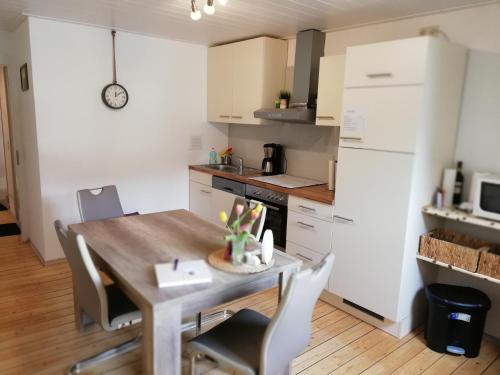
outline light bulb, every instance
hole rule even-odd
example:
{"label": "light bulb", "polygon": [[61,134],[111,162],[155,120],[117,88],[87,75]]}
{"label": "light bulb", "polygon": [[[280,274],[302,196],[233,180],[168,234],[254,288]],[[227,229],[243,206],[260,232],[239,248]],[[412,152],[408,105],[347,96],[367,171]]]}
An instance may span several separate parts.
{"label": "light bulb", "polygon": [[223,6],[224,6],[226,5],[228,0],[218,0],[218,3]]}
{"label": "light bulb", "polygon": [[195,0],[191,0],[191,12],[190,16],[192,20],[197,21],[201,19],[201,13],[198,8]]}
{"label": "light bulb", "polygon": [[215,8],[213,4],[213,0],[212,2],[207,2],[207,4],[205,4],[203,8],[204,12],[208,15],[213,15],[215,12]]}
{"label": "light bulb", "polygon": [[190,16],[192,20],[197,21],[201,19],[202,15],[200,11],[198,10],[196,10],[191,12]]}

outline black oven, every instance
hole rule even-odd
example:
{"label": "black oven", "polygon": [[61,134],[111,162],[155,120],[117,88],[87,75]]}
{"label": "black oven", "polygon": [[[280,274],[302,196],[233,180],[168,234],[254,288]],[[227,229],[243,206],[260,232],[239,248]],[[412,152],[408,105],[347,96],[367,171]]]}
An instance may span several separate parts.
{"label": "black oven", "polygon": [[246,198],[251,200],[260,202],[267,207],[267,212],[265,221],[263,231],[270,229],[273,233],[275,247],[284,251],[286,246],[287,211],[288,194],[276,192],[268,189],[246,184]]}

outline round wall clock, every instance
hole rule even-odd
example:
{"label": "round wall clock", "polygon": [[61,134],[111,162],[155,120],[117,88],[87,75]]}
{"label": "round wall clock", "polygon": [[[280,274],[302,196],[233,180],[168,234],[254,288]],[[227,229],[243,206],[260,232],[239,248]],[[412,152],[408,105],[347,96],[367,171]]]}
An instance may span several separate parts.
{"label": "round wall clock", "polygon": [[102,100],[106,106],[112,109],[120,109],[124,107],[128,102],[129,96],[127,91],[123,85],[117,83],[116,74],[116,68],[115,45],[115,38],[116,30],[111,31],[112,36],[113,50],[113,82],[105,86],[102,91],[101,96]]}

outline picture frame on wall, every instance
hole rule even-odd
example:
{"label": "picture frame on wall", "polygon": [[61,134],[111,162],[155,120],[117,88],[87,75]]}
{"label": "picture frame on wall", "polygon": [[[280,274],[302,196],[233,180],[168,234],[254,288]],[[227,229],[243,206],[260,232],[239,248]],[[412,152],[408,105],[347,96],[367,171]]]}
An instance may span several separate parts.
{"label": "picture frame on wall", "polygon": [[25,63],[21,66],[20,71],[21,89],[22,91],[26,91],[29,90],[29,86],[28,71],[27,63]]}

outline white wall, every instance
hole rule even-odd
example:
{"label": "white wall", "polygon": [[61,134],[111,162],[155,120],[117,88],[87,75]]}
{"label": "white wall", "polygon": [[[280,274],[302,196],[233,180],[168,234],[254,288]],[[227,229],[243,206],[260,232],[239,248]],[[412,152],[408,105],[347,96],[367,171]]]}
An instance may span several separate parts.
{"label": "white wall", "polygon": [[10,47],[10,43],[12,35],[13,34],[8,32],[2,31],[0,29],[0,64],[7,65],[8,62],[10,58],[9,55],[11,54]]}
{"label": "white wall", "polygon": [[[227,144],[227,126],[215,126],[206,122],[206,47],[121,32],[117,34],[117,80],[127,88],[130,98],[128,105],[119,111],[106,108],[101,100],[101,89],[112,80],[111,36],[109,30],[34,18],[29,18],[35,92],[37,135],[40,164],[42,206],[43,244],[38,245],[47,261],[63,256],[53,229],[53,221],[59,219],[71,224],[79,221],[76,197],[76,190],[111,184],[117,185],[125,212],[137,211],[144,213],[188,207],[188,164],[207,162],[209,147],[224,148]],[[191,135],[203,135],[203,150],[194,152],[189,151]]]}

